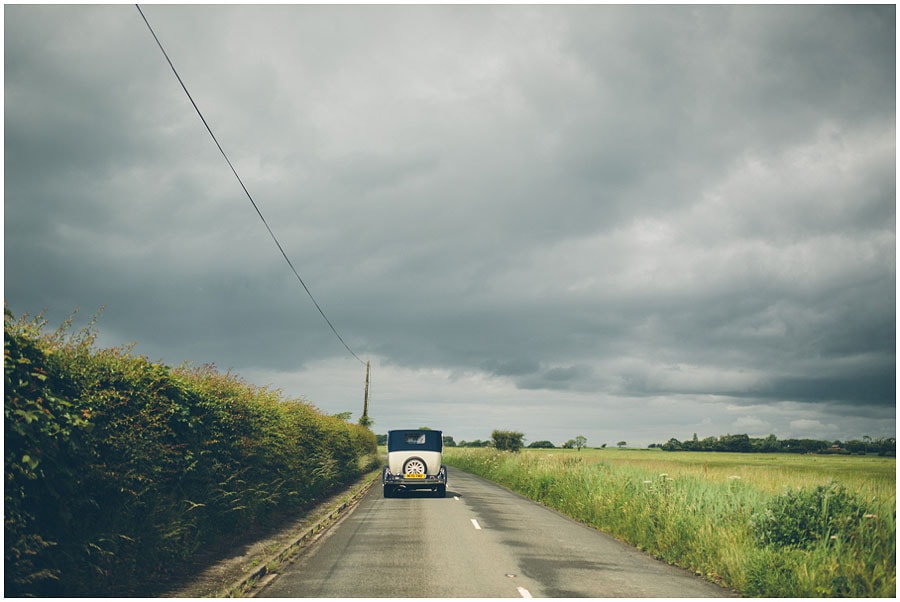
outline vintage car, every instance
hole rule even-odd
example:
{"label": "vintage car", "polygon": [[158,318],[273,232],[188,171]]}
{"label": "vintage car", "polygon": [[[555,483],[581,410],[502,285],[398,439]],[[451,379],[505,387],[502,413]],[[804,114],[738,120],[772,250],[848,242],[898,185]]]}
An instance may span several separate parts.
{"label": "vintage car", "polygon": [[446,496],[447,468],[442,463],[442,450],[443,444],[442,431],[421,429],[417,430],[389,430],[387,441],[388,463],[384,468],[382,476],[383,494],[385,498],[391,497],[401,490],[432,490],[438,498]]}

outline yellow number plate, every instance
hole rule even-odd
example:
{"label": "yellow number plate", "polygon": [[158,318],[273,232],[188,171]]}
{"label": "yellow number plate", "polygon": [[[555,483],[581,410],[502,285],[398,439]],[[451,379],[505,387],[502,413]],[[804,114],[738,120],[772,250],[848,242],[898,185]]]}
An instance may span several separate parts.
{"label": "yellow number plate", "polygon": [[419,473],[409,473],[404,476],[407,478],[420,479],[424,479],[426,475]]}

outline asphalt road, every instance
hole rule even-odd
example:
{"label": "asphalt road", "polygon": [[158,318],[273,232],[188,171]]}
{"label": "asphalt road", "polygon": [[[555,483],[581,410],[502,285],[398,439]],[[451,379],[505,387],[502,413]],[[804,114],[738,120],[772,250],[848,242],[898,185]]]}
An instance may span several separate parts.
{"label": "asphalt road", "polygon": [[432,597],[730,597],[731,592],[685,571],[662,563],[610,537],[475,476],[451,469],[447,497],[439,500],[422,491],[384,500],[380,484],[376,484],[355,509],[308,552],[283,569],[283,573],[262,589],[256,597]]}

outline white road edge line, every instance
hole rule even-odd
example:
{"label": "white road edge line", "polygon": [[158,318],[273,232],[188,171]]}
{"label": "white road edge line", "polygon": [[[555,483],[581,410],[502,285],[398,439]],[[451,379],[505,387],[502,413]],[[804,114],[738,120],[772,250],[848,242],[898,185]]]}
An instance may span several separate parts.
{"label": "white road edge line", "polygon": [[473,525],[476,530],[480,530],[482,529],[477,520],[473,518],[474,519],[470,519]]}
{"label": "white road edge line", "polygon": [[532,598],[531,594],[526,588],[519,586],[517,589],[519,593],[522,598]]}

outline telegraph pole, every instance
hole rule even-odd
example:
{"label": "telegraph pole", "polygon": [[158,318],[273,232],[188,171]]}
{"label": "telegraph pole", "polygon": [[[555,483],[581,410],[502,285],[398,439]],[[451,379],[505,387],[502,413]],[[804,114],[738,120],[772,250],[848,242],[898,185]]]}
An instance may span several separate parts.
{"label": "telegraph pole", "polygon": [[370,367],[370,363],[368,360],[366,363],[366,377],[365,381],[364,404],[364,408],[362,416],[359,423],[367,427],[369,423],[368,412],[368,405],[369,385]]}

